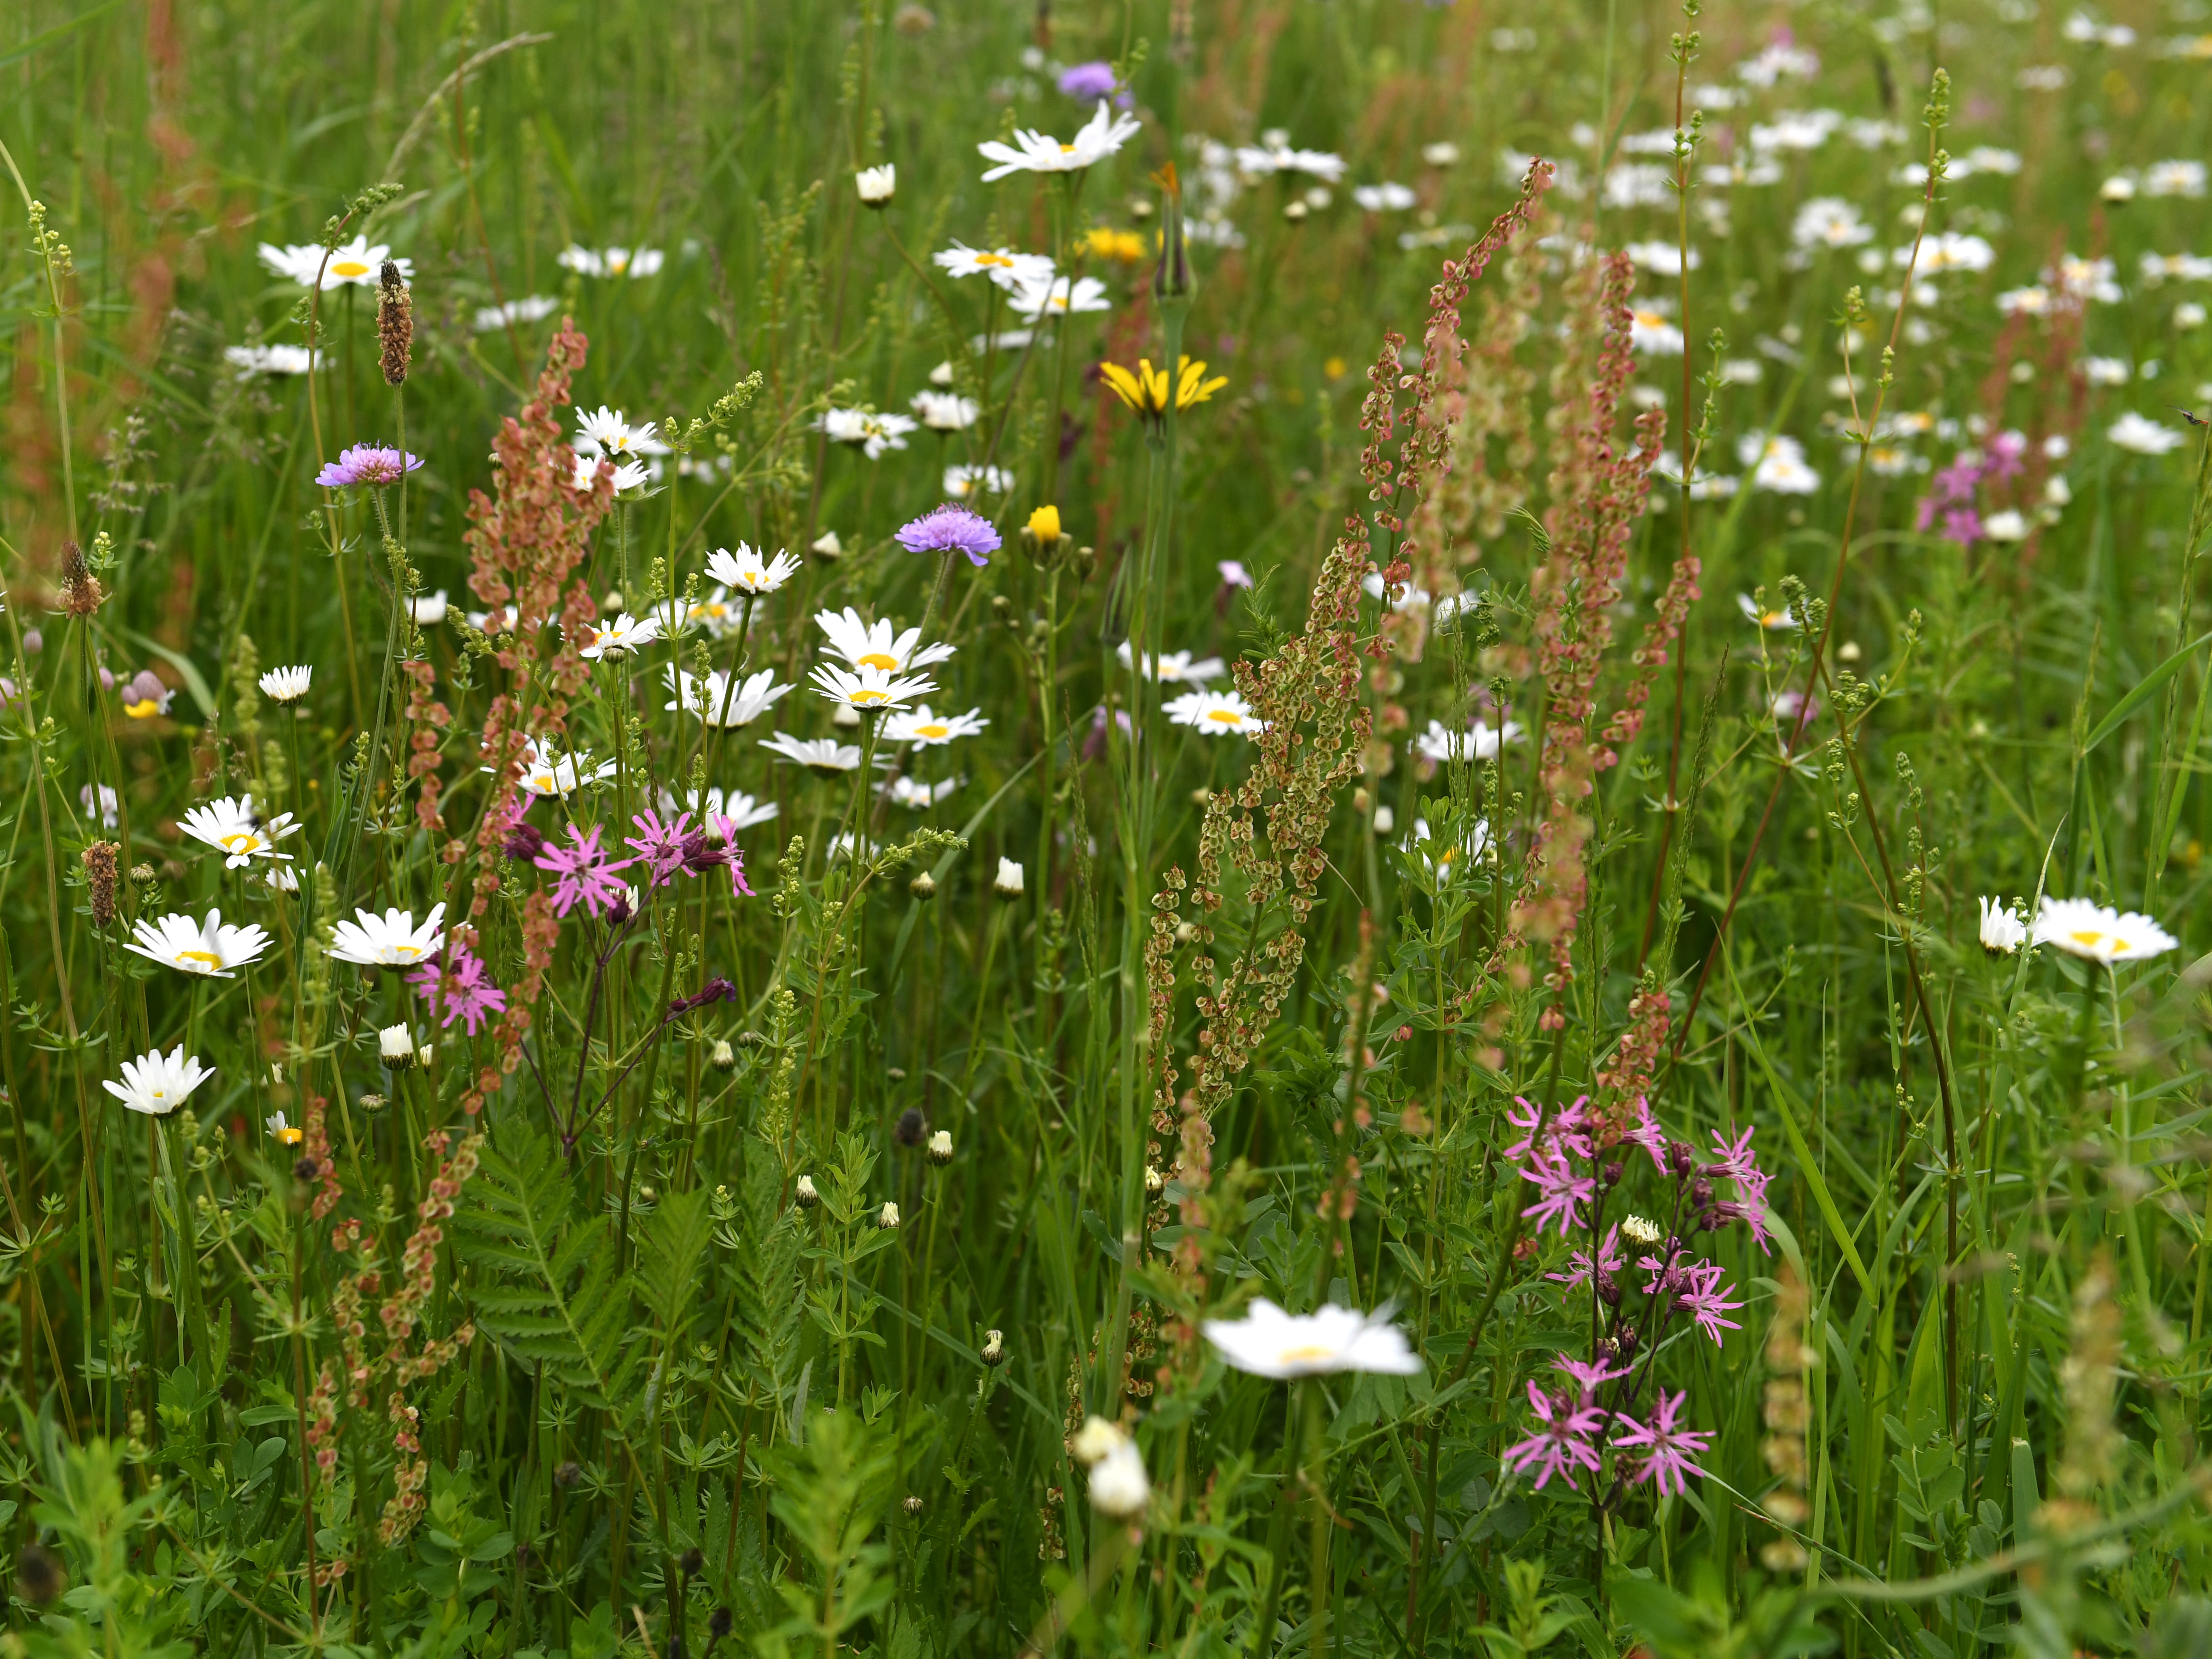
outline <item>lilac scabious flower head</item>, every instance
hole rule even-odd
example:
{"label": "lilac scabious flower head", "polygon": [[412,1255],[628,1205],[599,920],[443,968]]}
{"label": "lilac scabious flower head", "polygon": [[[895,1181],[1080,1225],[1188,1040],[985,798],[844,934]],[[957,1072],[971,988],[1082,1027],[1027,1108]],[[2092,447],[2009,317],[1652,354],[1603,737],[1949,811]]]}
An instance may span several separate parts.
{"label": "lilac scabious flower head", "polygon": [[1530,1403],[1541,1425],[1530,1437],[1509,1448],[1502,1454],[1504,1463],[1524,1474],[1533,1468],[1540,1470],[1533,1486],[1540,1491],[1554,1474],[1559,1475],[1570,1489],[1577,1490],[1573,1472],[1577,1467],[1596,1474],[1600,1469],[1599,1455],[1591,1438],[1603,1424],[1605,1413],[1591,1407],[1545,1393],[1532,1379],[1527,1385]]}
{"label": "lilac scabious flower head", "polygon": [[1682,1495],[1685,1474],[1705,1475],[1705,1472],[1692,1460],[1691,1454],[1705,1451],[1711,1435],[1677,1426],[1676,1419],[1686,1398],[1686,1390],[1669,1397],[1662,1389],[1657,1393],[1648,1424],[1624,1415],[1620,1420],[1624,1431],[1615,1436],[1612,1444],[1621,1450],[1639,1450],[1644,1454],[1629,1472],[1632,1480],[1655,1482],[1662,1494]]}
{"label": "lilac scabious flower head", "polygon": [[371,445],[356,445],[342,452],[337,460],[325,465],[314,481],[319,487],[333,489],[365,484],[380,487],[398,482],[405,473],[421,468],[422,459],[394,448]]}
{"label": "lilac scabious flower head", "polygon": [[442,1010],[441,1029],[448,1027],[458,1018],[463,1021],[470,1036],[474,1036],[494,1012],[503,1012],[507,1005],[507,994],[489,980],[486,965],[463,944],[450,945],[442,964],[427,961],[406,977],[420,996],[431,1004],[434,1017]]}
{"label": "lilac scabious flower head", "polygon": [[909,552],[958,551],[966,554],[974,566],[988,565],[989,554],[1002,546],[1002,539],[987,519],[956,503],[948,502],[901,527],[895,537]]}
{"label": "lilac scabious flower head", "polygon": [[[1094,60],[1071,66],[1061,72],[1057,82],[1058,88],[1063,94],[1086,103],[1114,96],[1119,88],[1113,65],[1103,60]],[[1117,102],[1126,108],[1128,100],[1125,94]]]}
{"label": "lilac scabious flower head", "polygon": [[601,830],[598,825],[582,833],[572,823],[564,827],[573,846],[564,848],[550,844],[533,860],[536,867],[558,876],[551,900],[556,915],[564,919],[580,901],[594,917],[605,914],[618,923],[629,920],[629,909],[627,890],[614,877],[616,872],[628,867],[633,860],[609,861],[607,852],[599,846]]}

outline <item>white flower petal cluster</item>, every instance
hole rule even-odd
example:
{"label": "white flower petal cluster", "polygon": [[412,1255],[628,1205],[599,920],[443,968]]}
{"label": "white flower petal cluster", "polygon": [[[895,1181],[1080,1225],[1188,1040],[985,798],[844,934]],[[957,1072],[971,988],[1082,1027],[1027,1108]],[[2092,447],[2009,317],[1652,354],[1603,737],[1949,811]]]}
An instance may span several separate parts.
{"label": "white flower petal cluster", "polygon": [[1334,1304],[1324,1304],[1310,1314],[1293,1316],[1265,1297],[1256,1299],[1243,1321],[1206,1321],[1202,1332],[1232,1369],[1276,1379],[1352,1371],[1408,1376],[1423,1370],[1423,1360],[1409,1346],[1385,1309],[1371,1315]]}

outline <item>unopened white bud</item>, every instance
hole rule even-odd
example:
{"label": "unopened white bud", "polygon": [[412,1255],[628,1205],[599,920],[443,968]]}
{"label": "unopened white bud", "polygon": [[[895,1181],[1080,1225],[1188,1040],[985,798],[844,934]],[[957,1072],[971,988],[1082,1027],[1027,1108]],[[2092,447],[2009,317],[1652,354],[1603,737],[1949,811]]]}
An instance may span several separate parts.
{"label": "unopened white bud", "polygon": [[882,1206],[878,1218],[878,1229],[888,1231],[898,1229],[900,1223],[900,1216],[898,1207],[895,1202],[886,1201]]}
{"label": "unopened white bud", "polygon": [[819,1195],[811,1176],[802,1175],[798,1179],[795,1189],[795,1200],[801,1208],[811,1209],[818,1202]]}

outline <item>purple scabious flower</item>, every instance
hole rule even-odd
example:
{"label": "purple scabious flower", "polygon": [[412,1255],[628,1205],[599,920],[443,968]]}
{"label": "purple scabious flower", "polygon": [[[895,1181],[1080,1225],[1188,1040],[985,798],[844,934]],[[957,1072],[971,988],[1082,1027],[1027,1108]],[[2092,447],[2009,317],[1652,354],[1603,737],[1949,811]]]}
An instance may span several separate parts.
{"label": "purple scabious flower", "polygon": [[422,459],[394,448],[368,445],[356,445],[342,452],[337,461],[325,464],[314,479],[317,486],[332,489],[363,484],[380,486],[396,483],[407,472],[421,468]]}
{"label": "purple scabious flower", "polygon": [[965,553],[974,565],[980,568],[990,562],[988,555],[1001,547],[1003,540],[987,519],[957,504],[948,502],[901,527],[895,537],[909,552],[957,551]]}
{"label": "purple scabious flower", "polygon": [[1112,64],[1102,60],[1094,60],[1073,65],[1063,70],[1058,78],[1057,88],[1064,94],[1085,103],[1113,96],[1118,89],[1118,83]]}

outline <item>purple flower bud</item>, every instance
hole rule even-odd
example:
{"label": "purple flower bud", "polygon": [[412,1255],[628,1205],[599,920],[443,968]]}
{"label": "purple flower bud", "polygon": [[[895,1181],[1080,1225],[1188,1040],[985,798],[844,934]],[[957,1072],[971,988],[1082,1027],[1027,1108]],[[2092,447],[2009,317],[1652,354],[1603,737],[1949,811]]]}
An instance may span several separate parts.
{"label": "purple flower bud", "polygon": [[533,861],[545,851],[546,837],[536,827],[526,820],[518,820],[508,832],[503,848],[504,855],[512,860]]}

